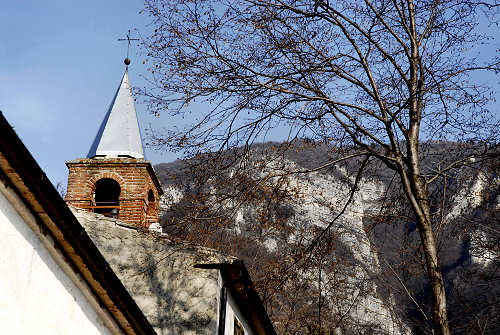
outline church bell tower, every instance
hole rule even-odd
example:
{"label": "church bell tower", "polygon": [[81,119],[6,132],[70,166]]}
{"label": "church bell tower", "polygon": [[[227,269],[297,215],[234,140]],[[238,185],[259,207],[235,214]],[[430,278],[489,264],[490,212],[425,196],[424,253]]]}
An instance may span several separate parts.
{"label": "church bell tower", "polygon": [[94,140],[87,157],[66,162],[69,171],[67,191],[65,200],[69,204],[93,212],[116,218],[132,225],[146,227],[159,220],[159,198],[163,192],[159,181],[150,162],[144,159],[143,147],[128,74],[128,67],[130,61],[127,57],[124,62],[127,66],[121,82]]}

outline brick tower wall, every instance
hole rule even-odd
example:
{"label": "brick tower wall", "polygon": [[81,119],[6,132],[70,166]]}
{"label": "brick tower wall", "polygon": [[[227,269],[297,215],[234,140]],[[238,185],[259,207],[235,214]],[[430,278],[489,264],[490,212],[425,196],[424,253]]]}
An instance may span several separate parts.
{"label": "brick tower wall", "polygon": [[154,222],[158,222],[159,210],[159,200],[161,189],[151,165],[148,161],[129,158],[117,158],[107,159],[82,159],[66,162],[69,172],[66,198],[66,202],[71,205],[93,211],[92,206],[95,206],[95,192],[97,180],[108,178],[115,180],[120,186],[118,219],[133,225],[147,227]]}

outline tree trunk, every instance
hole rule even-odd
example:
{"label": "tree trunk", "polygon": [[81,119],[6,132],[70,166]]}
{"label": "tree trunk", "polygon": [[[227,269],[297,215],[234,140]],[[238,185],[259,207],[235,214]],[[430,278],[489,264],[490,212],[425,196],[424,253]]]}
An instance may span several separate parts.
{"label": "tree trunk", "polygon": [[431,288],[432,304],[432,317],[434,328],[434,333],[440,335],[450,335],[447,317],[445,287],[438,255],[436,242],[432,228],[428,194],[423,177],[421,175],[418,157],[418,141],[412,141],[410,140],[408,144],[408,163],[409,171],[402,171],[401,175],[405,192],[409,199],[416,217],[417,225],[426,261],[427,273]]}
{"label": "tree trunk", "polygon": [[435,238],[430,220],[430,212],[428,200],[428,195],[421,177],[419,176],[412,176],[412,184],[417,196],[417,202],[421,210],[417,216],[417,225],[421,240],[424,253],[426,259],[427,271],[431,287],[432,295],[432,317],[436,334],[449,335],[449,331],[446,308],[446,302],[445,287],[438,255]]}
{"label": "tree trunk", "polygon": [[406,163],[407,171],[400,165],[402,177],[406,178],[403,182],[406,194],[411,204],[416,217],[417,223],[427,267],[427,273],[431,287],[432,305],[432,316],[434,333],[441,335],[449,335],[446,305],[445,287],[440,265],[435,238],[433,234],[429,204],[429,198],[425,182],[420,170],[419,143],[420,123],[422,118],[423,104],[423,89],[425,72],[421,62],[418,39],[417,24],[415,20],[415,10],[413,1],[409,0],[408,5],[410,28],[409,36],[411,43],[410,71],[409,90],[409,106],[410,118],[407,142],[407,159]]}

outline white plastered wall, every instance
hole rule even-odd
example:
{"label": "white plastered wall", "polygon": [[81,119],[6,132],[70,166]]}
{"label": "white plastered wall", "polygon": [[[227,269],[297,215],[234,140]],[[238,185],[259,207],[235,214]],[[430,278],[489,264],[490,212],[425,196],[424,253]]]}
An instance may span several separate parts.
{"label": "white plastered wall", "polygon": [[227,296],[226,311],[225,330],[224,334],[229,335],[234,334],[234,318],[236,317],[240,322],[244,329],[245,335],[253,335],[253,334],[247,322],[243,317],[236,303],[231,295],[229,290]]}
{"label": "white plastered wall", "polygon": [[[13,191],[0,183],[0,328],[3,334],[109,334],[117,332],[116,324],[112,322],[108,314],[98,308],[95,299],[92,303],[88,300],[92,295],[77,274],[71,272],[69,265],[61,262],[62,257],[53,246],[51,239],[33,231],[27,221],[33,225],[34,218]],[[54,256],[60,256],[56,262]]]}

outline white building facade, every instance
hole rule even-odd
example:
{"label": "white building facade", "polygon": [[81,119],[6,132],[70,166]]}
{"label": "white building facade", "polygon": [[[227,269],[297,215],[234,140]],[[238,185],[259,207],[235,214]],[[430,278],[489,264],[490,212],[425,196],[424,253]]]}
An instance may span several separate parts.
{"label": "white building facade", "polygon": [[0,246],[1,250],[0,271],[0,327],[5,334],[112,334],[111,328],[118,329],[107,313],[99,307],[86,284],[78,275],[74,273],[61,254],[54,246],[54,241],[47,235],[42,235],[37,226],[33,224],[36,220],[17,195],[2,183],[0,187]]}

